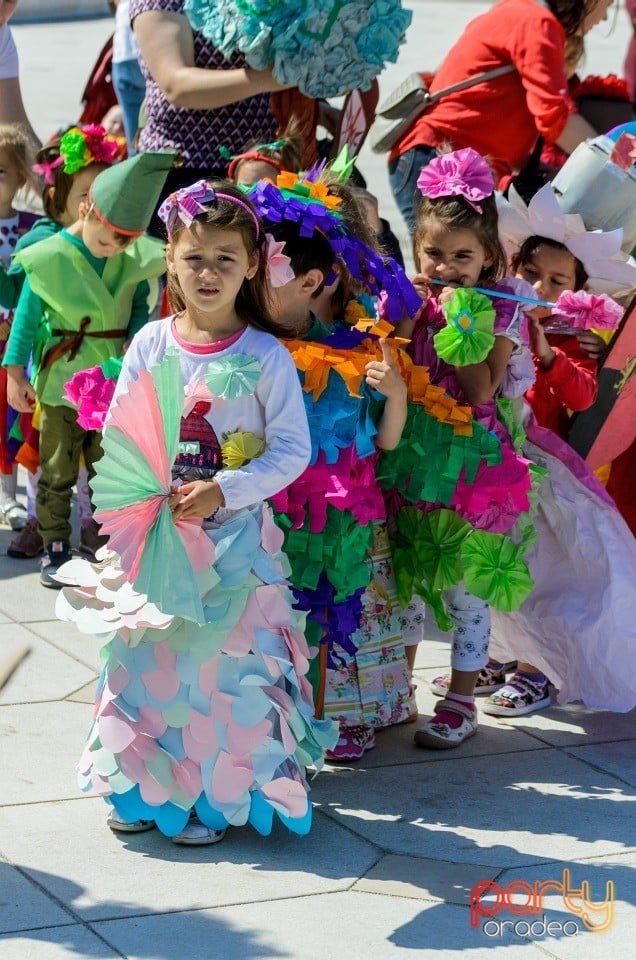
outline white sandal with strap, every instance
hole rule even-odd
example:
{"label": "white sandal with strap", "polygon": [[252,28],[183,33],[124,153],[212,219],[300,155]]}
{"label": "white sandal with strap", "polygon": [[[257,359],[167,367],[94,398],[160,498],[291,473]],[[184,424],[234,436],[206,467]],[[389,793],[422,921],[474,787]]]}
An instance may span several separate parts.
{"label": "white sandal with strap", "polygon": [[13,531],[20,531],[25,527],[28,519],[27,511],[24,505],[12,498],[5,501],[0,506],[0,519],[10,526]]}

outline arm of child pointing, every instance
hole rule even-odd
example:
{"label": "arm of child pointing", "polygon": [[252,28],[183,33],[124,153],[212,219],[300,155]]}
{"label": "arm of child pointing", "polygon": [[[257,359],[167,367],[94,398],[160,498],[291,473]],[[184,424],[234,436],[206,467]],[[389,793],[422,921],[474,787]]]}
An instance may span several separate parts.
{"label": "arm of child pointing", "polygon": [[380,449],[393,449],[398,445],[406,422],[407,412],[407,390],[406,385],[396,364],[386,340],[382,338],[380,342],[382,353],[382,360],[376,360],[369,362],[366,366],[366,381],[368,385],[382,394],[386,399],[384,410],[378,426],[378,432],[375,438],[376,444]]}

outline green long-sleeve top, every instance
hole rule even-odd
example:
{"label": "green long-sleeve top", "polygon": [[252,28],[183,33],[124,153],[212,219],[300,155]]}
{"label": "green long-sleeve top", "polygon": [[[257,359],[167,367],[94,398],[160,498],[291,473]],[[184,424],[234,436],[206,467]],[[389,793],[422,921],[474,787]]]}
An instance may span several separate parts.
{"label": "green long-sleeve top", "polygon": [[[16,365],[27,367],[40,325],[44,318],[44,302],[33,290],[22,266],[23,284],[15,312],[9,339],[3,362],[3,366]],[[133,297],[130,321],[127,330],[127,338],[131,339],[144,325],[149,318],[148,299],[150,288],[148,280],[142,280],[137,286]],[[72,235],[66,230],[62,230],[62,235],[78,248],[101,279],[107,260],[93,256],[81,239]]]}
{"label": "green long-sleeve top", "polygon": [[[0,307],[12,311],[17,305],[26,275],[24,267],[12,259],[10,267],[0,269]],[[59,232],[62,228],[61,224],[56,221],[46,217],[42,217],[34,223],[30,230],[19,238],[14,250],[13,256],[26,248]]]}

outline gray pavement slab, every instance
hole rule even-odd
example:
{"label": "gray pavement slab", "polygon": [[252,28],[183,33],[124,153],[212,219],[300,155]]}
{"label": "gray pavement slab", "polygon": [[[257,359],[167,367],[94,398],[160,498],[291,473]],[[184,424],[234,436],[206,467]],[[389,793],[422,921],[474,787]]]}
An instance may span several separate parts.
{"label": "gray pavement slab", "polygon": [[[0,625],[0,644],[3,650],[9,651],[14,647],[26,644],[30,646],[30,652],[11,681],[0,693],[0,704],[19,703],[31,703],[39,701],[53,701],[63,699],[94,678],[95,671],[78,662],[19,624],[9,623]],[[38,588],[43,592],[49,592],[38,584]]]}
{"label": "gray pavement slab", "polygon": [[[516,944],[512,936],[504,936],[494,952],[488,939],[470,927],[468,909],[450,904],[424,904],[420,901],[352,892],[339,895],[337,906],[333,897],[303,897],[270,903],[235,906],[221,911],[205,911],[184,914],[95,924],[95,928],[128,957],[172,960],[173,955],[165,945],[177,938],[187,960],[209,960],[212,956],[228,960],[372,960],[378,957],[388,960],[433,957],[437,960],[508,960],[546,960],[545,955],[528,944]],[[325,938],[325,917],[328,917],[329,936]]]}
{"label": "gray pavement slab", "polygon": [[[0,859],[0,934],[15,933],[22,930],[65,925],[73,922],[67,911],[58,906],[49,896],[14,867]],[[0,955],[5,956],[3,947],[0,947]],[[0,937],[0,944],[4,943]]]}
{"label": "gray pavement slab", "polygon": [[103,640],[79,632],[74,624],[57,620],[31,622],[28,627],[32,633],[44,639],[54,647],[95,673],[100,673],[103,665],[98,654],[104,644]]}
{"label": "gray pavement slab", "polygon": [[533,751],[475,757],[463,755],[459,756],[455,750],[445,762],[410,765],[408,776],[400,775],[402,768],[354,769],[326,773],[316,780],[315,797],[334,820],[391,853],[438,859],[442,861],[489,864],[503,869],[556,859],[562,860],[616,854],[636,846],[636,831],[628,824],[636,799],[633,791],[611,776],[559,751]]}
{"label": "gray pavement slab", "polygon": [[0,708],[0,743],[2,747],[2,790],[0,794],[0,807],[18,804],[32,804],[64,799],[76,799],[78,795],[75,767],[80,758],[92,719],[92,708],[90,704],[65,701],[11,705]]}
{"label": "gray pavement slab", "polygon": [[250,828],[231,828],[222,843],[207,847],[178,847],[155,830],[139,834],[113,834],[106,826],[107,805],[100,798],[85,798],[71,801],[0,808],[0,852],[83,921],[200,909],[254,901],[273,901],[283,897],[333,893],[346,890],[375,864],[382,854],[375,845],[317,811],[311,835],[300,839],[279,825],[270,838],[263,838]]}
{"label": "gray pavement slab", "polygon": [[83,960],[119,960],[124,954],[108,946],[99,935],[82,925],[75,924],[62,927],[57,927],[0,936],[0,954],[4,960],[66,960],[71,957]]}

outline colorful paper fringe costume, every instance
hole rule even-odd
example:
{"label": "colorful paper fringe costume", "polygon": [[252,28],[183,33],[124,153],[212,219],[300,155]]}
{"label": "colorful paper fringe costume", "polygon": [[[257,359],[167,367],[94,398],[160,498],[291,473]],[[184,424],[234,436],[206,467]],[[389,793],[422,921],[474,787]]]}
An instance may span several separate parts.
{"label": "colorful paper fringe costume", "polygon": [[[249,822],[262,834],[270,833],[274,812],[294,833],[307,833],[312,818],[304,767],[321,766],[324,749],[335,742],[332,724],[314,720],[311,688],[306,678],[310,653],[303,635],[304,616],[292,609],[281,536],[267,507],[257,504],[239,510],[220,509],[214,519],[173,521],[167,502],[176,463],[205,470],[220,457],[226,469],[240,467],[263,451],[263,437],[219,428],[262,408],[254,393],[263,372],[257,349],[241,354],[237,348],[197,367],[205,374],[184,386],[179,351],[166,349],[160,362],[128,382],[117,396],[104,433],[104,454],[93,485],[97,517],[113,551],[100,566],[73,559],[59,574],[68,584],[59,595],[57,616],[75,621],[82,632],[99,634],[105,641],[94,723],[79,767],[81,787],[96,790],[110,801],[125,820],[154,819],[165,834],[173,836],[182,830],[192,810],[212,829]],[[168,337],[171,317],[143,329],[139,338]],[[265,343],[271,353],[271,338],[249,329],[241,342]]]}
{"label": "colorful paper fringe costume", "polygon": [[286,86],[297,86],[306,96],[320,98],[342,95],[353,89],[368,89],[372,80],[383,70],[387,62],[395,62],[413,13],[404,10],[401,0],[322,0],[309,3],[305,0],[277,0],[265,3],[242,0],[185,0],[185,11],[195,29],[202,32],[226,57],[241,51],[251,67],[260,70],[271,68],[277,80]]}
{"label": "colorful paper fringe costume", "polygon": [[[388,726],[408,717],[409,680],[387,537],[383,497],[375,476],[377,453],[374,439],[385,399],[365,383],[365,365],[381,355],[377,337],[391,332],[391,326],[374,324],[371,298],[349,302],[344,317],[329,330],[317,321],[304,339],[283,340],[295,363],[303,390],[312,444],[311,463],[302,475],[272,500],[277,524],[285,533],[285,550],[291,562],[291,580],[299,609],[307,611],[310,642],[320,642],[320,654],[312,671],[317,714],[337,718],[341,726]],[[300,237],[311,237],[317,230],[328,240],[338,262],[376,297],[385,288],[398,310],[414,310],[420,303],[409,281],[395,262],[388,263],[347,231],[338,208],[340,201],[311,173],[301,178],[283,173],[275,184],[262,181],[248,192],[268,230],[275,234],[277,224],[295,224]]]}
{"label": "colorful paper fringe costume", "polygon": [[[472,290],[459,288],[443,309],[432,296],[425,305],[408,349],[420,381],[416,395],[426,398],[427,391],[438,391],[443,400],[430,416],[426,404],[410,404],[406,427],[396,450],[383,452],[378,472],[393,519],[392,544],[400,600],[404,606],[415,593],[431,606],[441,628],[448,630],[454,628],[444,603],[444,591],[463,580],[467,591],[504,611],[517,608],[534,585],[523,556],[534,536],[530,515],[536,487],[545,473],[519,453],[524,431],[517,420],[514,399],[520,397],[534,377],[527,345],[527,322],[517,302],[497,298],[497,290],[514,293],[515,281],[495,285],[493,300]],[[475,409],[463,402],[454,367],[481,362],[490,351],[499,332],[518,342],[517,365],[504,381],[504,396]],[[455,420],[439,417],[444,402],[455,412]],[[421,383],[429,380],[428,369],[435,371],[435,385]]]}

